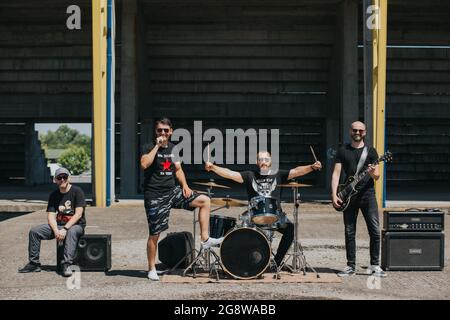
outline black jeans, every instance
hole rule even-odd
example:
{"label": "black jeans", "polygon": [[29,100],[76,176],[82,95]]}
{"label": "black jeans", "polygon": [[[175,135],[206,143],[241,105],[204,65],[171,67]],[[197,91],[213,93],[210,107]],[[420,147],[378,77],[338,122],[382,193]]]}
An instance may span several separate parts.
{"label": "black jeans", "polygon": [[380,234],[379,221],[378,208],[375,196],[375,192],[373,189],[369,189],[362,194],[357,195],[353,200],[348,209],[344,211],[345,238],[347,265],[355,268],[356,264],[356,228],[359,209],[361,210],[367,226],[370,239],[370,265],[379,265],[380,247],[380,241],[381,237]]}
{"label": "black jeans", "polygon": [[294,225],[290,221],[286,221],[288,222],[283,226],[276,230],[282,234],[282,237],[279,244],[275,258],[274,258],[277,265],[278,266],[280,265],[286,253],[290,247],[294,238]]}

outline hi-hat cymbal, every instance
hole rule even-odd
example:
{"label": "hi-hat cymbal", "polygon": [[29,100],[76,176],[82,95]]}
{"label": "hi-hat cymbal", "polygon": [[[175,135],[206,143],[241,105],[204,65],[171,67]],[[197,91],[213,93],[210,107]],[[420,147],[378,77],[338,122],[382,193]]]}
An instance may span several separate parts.
{"label": "hi-hat cymbal", "polygon": [[279,187],[287,187],[291,188],[296,187],[311,187],[313,186],[309,184],[305,184],[293,182],[290,182],[286,184],[281,184],[276,186]]}
{"label": "hi-hat cymbal", "polygon": [[210,187],[225,188],[230,189],[230,187],[218,184],[214,182],[194,182],[194,184],[207,186]]}
{"label": "hi-hat cymbal", "polygon": [[235,199],[229,198],[212,198],[211,201],[212,204],[221,206],[238,207],[243,207],[247,206],[247,203],[246,202]]}

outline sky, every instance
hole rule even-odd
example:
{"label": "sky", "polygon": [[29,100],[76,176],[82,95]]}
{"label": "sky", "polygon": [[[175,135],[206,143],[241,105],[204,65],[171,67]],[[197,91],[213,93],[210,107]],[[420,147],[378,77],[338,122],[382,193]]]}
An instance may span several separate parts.
{"label": "sky", "polygon": [[85,134],[89,136],[91,136],[91,124],[89,123],[41,123],[39,124],[35,124],[35,131],[36,129],[39,133],[46,133],[49,131],[55,131],[59,128],[58,127],[65,124],[71,128],[78,130],[81,134]]}

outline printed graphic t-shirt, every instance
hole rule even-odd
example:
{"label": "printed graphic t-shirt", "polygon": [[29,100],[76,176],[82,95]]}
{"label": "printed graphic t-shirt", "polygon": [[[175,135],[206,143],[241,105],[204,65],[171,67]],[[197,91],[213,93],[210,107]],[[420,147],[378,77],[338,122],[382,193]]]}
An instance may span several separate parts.
{"label": "printed graphic t-shirt", "polygon": [[58,189],[51,193],[48,201],[47,212],[53,212],[57,213],[56,219],[58,225],[65,225],[72,217],[75,213],[75,208],[82,207],[83,209],[82,217],[78,221],[76,224],[78,224],[84,227],[86,226],[85,211],[86,202],[84,193],[81,188],[72,184],[69,191],[65,193],[61,193],[59,189]]}
{"label": "printed graphic t-shirt", "polygon": [[289,170],[279,170],[273,174],[263,175],[258,171],[248,171],[240,172],[247,189],[248,200],[256,196],[272,197],[277,199],[278,204],[280,204],[281,192],[281,188],[276,185],[287,183],[288,178],[289,174]]}
{"label": "printed graphic t-shirt", "polygon": [[[176,186],[175,173],[176,170],[175,163],[180,161],[175,155],[173,150],[175,146],[173,143],[169,142],[167,147],[160,147],[155,156],[153,163],[148,168],[144,170],[144,191],[147,196],[158,197],[165,194],[171,190]],[[153,149],[154,145],[152,144],[144,145],[143,154],[147,154]]]}

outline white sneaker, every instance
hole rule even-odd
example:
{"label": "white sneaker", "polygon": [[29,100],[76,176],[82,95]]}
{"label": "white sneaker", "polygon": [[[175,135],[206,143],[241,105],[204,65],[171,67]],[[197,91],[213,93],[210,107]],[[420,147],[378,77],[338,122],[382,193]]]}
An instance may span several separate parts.
{"label": "white sneaker", "polygon": [[222,242],[224,238],[223,237],[219,238],[215,238],[209,237],[207,241],[205,242],[201,241],[201,248],[204,249],[208,249],[215,246],[218,247]]}
{"label": "white sneaker", "polygon": [[148,277],[147,275],[148,279],[149,279],[153,281],[159,281],[159,277],[157,273],[156,269],[155,269],[148,271]]}
{"label": "white sneaker", "polygon": [[378,265],[371,265],[367,268],[366,272],[368,275],[372,275],[378,277],[387,277],[387,276],[386,272],[382,270],[382,268]]}

